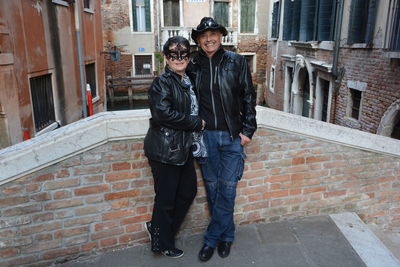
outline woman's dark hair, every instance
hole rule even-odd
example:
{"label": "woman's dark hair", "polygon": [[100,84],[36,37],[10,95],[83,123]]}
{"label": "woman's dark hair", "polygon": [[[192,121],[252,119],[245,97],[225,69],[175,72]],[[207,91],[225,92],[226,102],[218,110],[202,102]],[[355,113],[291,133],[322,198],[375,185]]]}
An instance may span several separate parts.
{"label": "woman's dark hair", "polygon": [[181,36],[172,36],[174,37],[170,37],[165,43],[163,47],[163,51],[164,55],[167,55],[169,51],[169,47],[172,45],[179,45],[183,46],[189,50],[190,49],[190,45],[189,41],[185,38]]}

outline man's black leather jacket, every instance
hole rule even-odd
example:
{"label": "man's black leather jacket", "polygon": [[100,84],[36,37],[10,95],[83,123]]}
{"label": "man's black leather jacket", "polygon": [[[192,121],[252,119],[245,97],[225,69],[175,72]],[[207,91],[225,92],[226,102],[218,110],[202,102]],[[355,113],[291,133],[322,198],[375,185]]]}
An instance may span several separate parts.
{"label": "man's black leather jacket", "polygon": [[[255,102],[256,96],[247,62],[244,56],[230,51],[224,51],[221,61],[218,66],[218,80],[225,118],[232,138],[237,137],[240,132],[251,139],[257,127],[256,119]],[[203,52],[199,52],[196,56],[194,56],[189,64],[187,71],[190,77],[195,83],[197,90],[202,90],[199,86],[201,83],[202,76],[199,57],[203,57],[207,56]],[[197,100],[201,103],[201,98]],[[197,92],[197,96],[199,97],[199,92]]]}
{"label": "man's black leather jacket", "polygon": [[202,123],[200,117],[191,115],[191,102],[189,88],[181,81],[181,77],[166,67],[166,72],[155,79],[152,84],[148,92],[152,118],[150,120],[150,125],[144,141],[144,151],[148,159],[168,164],[177,165],[183,165],[187,160],[189,153],[191,153],[192,137],[191,131],[201,131]]}

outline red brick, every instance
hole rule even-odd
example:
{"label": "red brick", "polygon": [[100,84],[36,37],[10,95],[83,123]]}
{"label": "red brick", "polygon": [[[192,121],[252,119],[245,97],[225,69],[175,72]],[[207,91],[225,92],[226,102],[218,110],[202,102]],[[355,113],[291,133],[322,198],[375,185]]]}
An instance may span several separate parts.
{"label": "red brick", "polygon": [[131,205],[129,200],[127,199],[123,199],[121,200],[117,200],[112,202],[111,205],[111,206],[113,210],[117,210],[128,207]]}
{"label": "red brick", "polygon": [[59,229],[61,228],[63,223],[61,222],[52,222],[50,223],[43,224],[45,223],[43,223],[35,226],[21,227],[20,230],[21,235],[29,235],[38,233],[46,231],[50,231],[54,230]]}
{"label": "red brick", "polygon": [[290,175],[288,174],[284,174],[286,175],[272,175],[265,178],[265,182],[272,182],[270,183],[278,182],[282,182],[289,181],[290,179]]}
{"label": "red brick", "polygon": [[98,243],[96,240],[95,242],[91,242],[84,244],[82,244],[81,250],[84,251],[90,251],[96,248],[98,248]]}
{"label": "red brick", "polygon": [[100,185],[96,185],[84,187],[78,188],[74,190],[74,194],[77,196],[87,195],[92,194],[96,194],[109,191],[110,190],[110,186],[107,184],[104,184]]}
{"label": "red brick", "polygon": [[44,174],[36,177],[36,178],[33,179],[33,181],[39,182],[43,181],[54,180],[54,175],[51,173],[47,173],[49,174]]}
{"label": "red brick", "polygon": [[134,215],[134,211],[131,209],[125,209],[127,210],[122,210],[107,212],[103,214],[102,215],[102,219],[103,221],[116,219],[120,218],[127,217]]}
{"label": "red brick", "polygon": [[148,161],[146,160],[142,160],[144,161],[133,161],[131,165],[132,165],[132,169],[136,169],[145,168],[149,167]]}
{"label": "red brick", "polygon": [[82,226],[84,227],[71,228],[67,228],[60,230],[54,232],[54,238],[63,238],[81,234],[86,233],[90,233],[90,231],[89,226]]}
{"label": "red brick", "polygon": [[141,215],[133,217],[132,217],[121,219],[120,223],[121,225],[137,223],[138,222],[143,222],[147,221],[151,219],[151,215],[149,214],[143,214],[145,215]]}
{"label": "red brick", "polygon": [[19,215],[28,214],[41,211],[42,207],[41,208],[41,204],[29,204],[27,205],[14,207],[9,209],[4,210],[2,215],[5,216],[14,216]]}
{"label": "red brick", "polygon": [[130,224],[125,227],[127,233],[136,232],[143,231],[142,226],[141,224]]}
{"label": "red brick", "polygon": [[95,240],[116,235],[118,235],[124,232],[123,228],[114,228],[116,229],[112,229],[99,232],[94,232],[96,233],[91,234],[91,240]]}
{"label": "red brick", "polygon": [[103,165],[99,165],[91,166],[92,165],[86,166],[76,167],[73,169],[73,173],[74,175],[91,174],[95,174],[99,173],[106,172],[109,170],[109,166],[107,165],[101,164]]}
{"label": "red brick", "polygon": [[46,252],[42,254],[43,259],[51,259],[61,257],[65,257],[65,256],[77,254],[79,251],[79,247],[70,247],[72,248],[67,248],[55,249],[50,251],[46,251]]}
{"label": "red brick", "polygon": [[1,191],[4,193],[2,194],[9,195],[16,195],[22,193],[22,192],[24,188],[23,186],[13,186],[9,187],[6,187],[1,189]]}
{"label": "red brick", "polygon": [[116,171],[123,170],[127,170],[131,168],[131,164],[128,162],[121,162],[117,163],[113,163],[112,166],[112,170]]}
{"label": "red brick", "polygon": [[324,161],[328,161],[332,158],[329,156],[309,156],[311,157],[306,157],[306,162],[308,163],[319,162]]}
{"label": "red brick", "polygon": [[133,151],[138,150],[142,150],[143,148],[143,143],[141,142],[142,143],[138,143],[132,144],[131,148],[132,150]]}
{"label": "red brick", "polygon": [[0,258],[7,258],[16,256],[19,252],[19,250],[15,248],[9,248],[5,249],[0,249]]}
{"label": "red brick", "polygon": [[66,188],[73,187],[79,185],[80,182],[78,178],[69,178],[65,179],[46,182],[44,185],[45,188],[50,190],[55,189]]}
{"label": "red brick", "polygon": [[69,173],[68,169],[62,169],[58,171],[56,175],[57,178],[63,178],[68,177],[70,173]]}
{"label": "red brick", "polygon": [[299,157],[297,158],[293,158],[292,161],[292,165],[304,164],[305,163],[305,159],[303,157]]}
{"label": "red brick", "polygon": [[112,184],[112,190],[116,190],[127,189],[129,188],[129,183],[128,181],[124,181],[122,182],[117,182]]}
{"label": "red brick", "polygon": [[65,221],[64,222],[64,226],[67,227],[75,225],[85,225],[90,224],[94,222],[97,222],[101,220],[101,217],[98,215],[94,215],[96,216],[90,216],[78,218],[69,219]]}
{"label": "red brick", "polygon": [[68,200],[63,200],[50,202],[46,204],[44,206],[46,210],[51,210],[64,208],[71,207],[79,206],[83,204],[83,201],[80,199],[66,199]]}
{"label": "red brick", "polygon": [[30,198],[36,201],[38,201],[42,202],[48,200],[52,199],[51,198],[51,197],[50,193],[44,192],[43,193],[33,194],[30,195]]}
{"label": "red brick", "polygon": [[[132,189],[134,190],[122,191],[123,192],[108,193],[104,195],[105,200],[113,200],[117,199],[130,197],[134,197],[140,194],[141,191],[137,189]],[[142,193],[143,195],[143,190]]]}
{"label": "red brick", "polygon": [[318,187],[304,188],[303,191],[304,194],[307,194],[317,192],[322,192],[326,191],[326,187],[324,186],[320,186]]}
{"label": "red brick", "polygon": [[87,184],[98,184],[103,182],[103,175],[95,175],[91,176],[85,176],[84,179],[84,183]]}
{"label": "red brick", "polygon": [[127,171],[125,172],[118,172],[110,173],[106,174],[105,180],[108,182],[112,182],[114,181],[130,179],[135,178],[139,178],[140,176],[140,171]]}
{"label": "red brick", "polygon": [[109,247],[117,244],[118,242],[117,238],[113,237],[111,238],[103,239],[99,241],[100,245],[100,247]]}
{"label": "red brick", "polygon": [[28,202],[29,200],[29,196],[18,196],[16,197],[12,197],[0,198],[0,206],[12,206]]}
{"label": "red brick", "polygon": [[111,149],[115,151],[127,151],[128,149],[128,144],[112,144],[112,145]]}
{"label": "red brick", "polygon": [[117,226],[117,222],[115,221],[106,221],[108,222],[103,222],[95,224],[95,231],[97,232],[105,230],[108,230],[113,228]]}
{"label": "red brick", "polygon": [[334,197],[338,196],[345,195],[347,191],[345,190],[340,190],[336,191],[330,192],[325,192],[324,195],[325,198]]}
{"label": "red brick", "polygon": [[279,190],[267,192],[265,192],[263,196],[268,199],[268,198],[283,197],[288,196],[289,194],[289,190],[287,189],[283,190]]}
{"label": "red brick", "polygon": [[31,193],[40,191],[40,185],[38,184],[30,184],[26,186],[26,191],[27,193]]}
{"label": "red brick", "polygon": [[33,214],[32,217],[32,221],[35,222],[40,222],[52,220],[54,219],[54,214],[51,212],[47,212],[45,213]]}
{"label": "red brick", "polygon": [[48,241],[53,239],[53,235],[49,233],[38,233],[40,234],[36,234],[34,237],[35,240],[40,241]]}
{"label": "red brick", "polygon": [[56,199],[64,199],[72,196],[72,192],[68,190],[59,190],[61,191],[57,191],[53,193],[53,198]]}

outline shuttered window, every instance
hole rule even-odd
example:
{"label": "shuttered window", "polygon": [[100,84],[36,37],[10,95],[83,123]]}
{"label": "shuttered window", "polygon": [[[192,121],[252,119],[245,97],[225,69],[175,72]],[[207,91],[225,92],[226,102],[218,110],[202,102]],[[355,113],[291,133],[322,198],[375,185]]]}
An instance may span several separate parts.
{"label": "shuttered window", "polygon": [[214,1],[214,19],[220,24],[226,27],[230,26],[229,25],[229,1],[224,1],[220,0],[222,1]]}
{"label": "shuttered window", "polygon": [[300,22],[301,1],[302,0],[294,0],[293,5],[292,15],[291,28],[291,35],[290,40],[299,40]]}
{"label": "shuttered window", "polygon": [[319,0],[318,15],[318,19],[317,38],[315,38],[319,41],[326,41],[333,40],[334,30],[335,21],[336,9],[335,0]]}
{"label": "shuttered window", "polygon": [[271,33],[271,38],[278,38],[279,36],[279,26],[280,2],[278,1],[273,4],[272,22]]}
{"label": "shuttered window", "polygon": [[241,0],[241,4],[240,25],[240,29],[241,33],[254,33],[255,21],[255,0]]}
{"label": "shuttered window", "polygon": [[378,6],[378,0],[352,0],[351,5],[349,25],[348,40],[348,44],[359,43],[366,43],[370,45],[372,44],[375,25],[377,8]]}
{"label": "shuttered window", "polygon": [[314,27],[315,23],[316,5],[316,0],[303,0],[301,1],[300,22],[300,27],[299,40],[302,41],[309,41],[314,39]]}
{"label": "shuttered window", "polygon": [[283,30],[283,34],[282,39],[285,40],[291,40],[292,21],[293,19],[292,15],[293,9],[293,1],[291,0],[284,0],[284,5]]}
{"label": "shuttered window", "polygon": [[40,131],[54,122],[55,122],[55,118],[54,103],[52,87],[51,78],[51,74],[47,74],[42,76],[36,77],[30,79],[30,85],[32,102],[35,128],[36,131]]}
{"label": "shuttered window", "polygon": [[164,0],[163,2],[164,22],[164,26],[179,26],[180,24],[179,20],[180,16],[179,11],[180,9],[179,4],[179,0]]}
{"label": "shuttered window", "polygon": [[393,15],[392,16],[391,30],[392,34],[390,38],[390,49],[394,51],[400,51],[400,0],[396,0],[398,1],[394,3],[391,11]]}
{"label": "shuttered window", "polygon": [[133,31],[138,32],[149,32],[151,31],[151,27],[150,6],[150,0],[132,0],[132,19]]}

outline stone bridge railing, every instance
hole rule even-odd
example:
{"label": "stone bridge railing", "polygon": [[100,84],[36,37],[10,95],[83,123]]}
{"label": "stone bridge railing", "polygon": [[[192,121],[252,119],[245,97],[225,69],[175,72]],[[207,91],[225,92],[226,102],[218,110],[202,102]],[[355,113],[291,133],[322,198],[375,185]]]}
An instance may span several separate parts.
{"label": "stone bridge railing", "polygon": [[[48,265],[101,251],[148,242],[143,223],[150,219],[154,194],[151,173],[143,152],[142,142],[148,126],[149,110],[102,113],[66,126],[49,133],[0,151],[0,266],[22,266],[32,264]],[[400,230],[400,141],[265,108],[257,107],[259,128],[250,145],[246,147],[247,160],[245,173],[238,187],[235,220],[238,224],[283,220],[294,217],[354,211],[367,223],[374,223],[385,229]],[[208,221],[207,205],[203,185],[199,174],[198,182],[199,186],[198,194],[182,227],[181,235],[203,231]]]}

